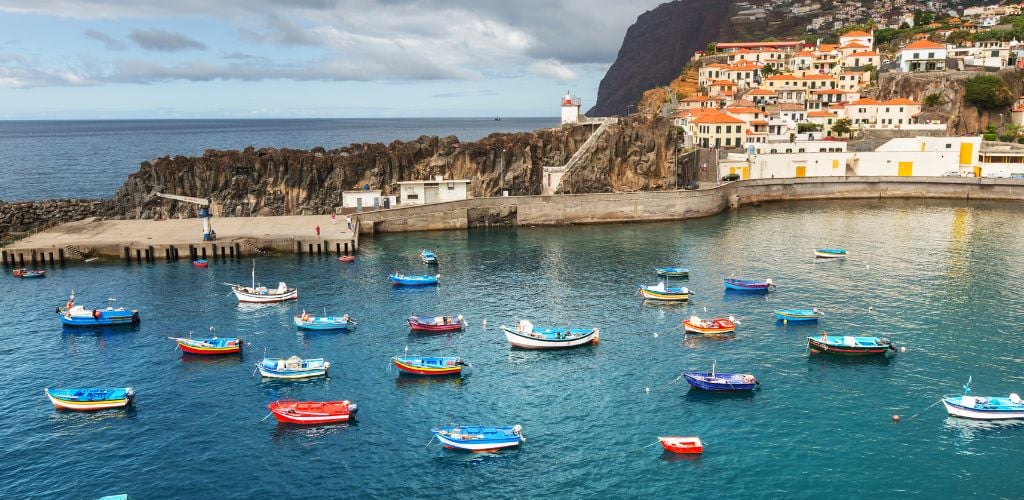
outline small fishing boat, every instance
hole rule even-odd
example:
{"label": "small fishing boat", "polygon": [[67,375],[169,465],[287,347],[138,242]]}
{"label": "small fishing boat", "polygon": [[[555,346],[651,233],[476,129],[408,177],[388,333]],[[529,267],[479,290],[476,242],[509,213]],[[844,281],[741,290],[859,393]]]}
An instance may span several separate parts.
{"label": "small fishing boat", "polygon": [[1024,401],[1017,393],[1012,393],[1007,397],[982,397],[969,395],[971,379],[963,386],[964,392],[962,396],[946,396],[942,400],[948,414],[955,417],[979,420],[997,420],[1024,419]]}
{"label": "small fishing boat", "polygon": [[658,437],[659,441],[665,450],[673,453],[682,454],[701,454],[703,450],[703,444],[699,437],[693,436],[689,437],[670,436],[666,437]]}
{"label": "small fishing boat", "polygon": [[787,309],[777,310],[772,313],[775,319],[784,322],[782,323],[797,322],[817,322],[819,318],[824,315],[816,308],[809,309]]}
{"label": "small fishing boat", "polygon": [[433,317],[412,315],[407,320],[411,331],[439,332],[461,331],[465,326],[465,321],[462,315],[454,316],[437,316]]}
{"label": "small fishing boat", "polygon": [[403,373],[407,374],[433,376],[456,375],[461,374],[463,366],[469,366],[458,357],[434,357],[412,356],[393,356],[391,359],[393,364]]}
{"label": "small fishing boat", "polygon": [[293,322],[295,326],[301,329],[312,330],[347,330],[355,326],[356,322],[347,314],[337,317],[326,315],[326,310],[324,316],[317,317],[309,314],[304,309],[301,314],[293,317]]}
{"label": "small fishing boat", "polygon": [[847,251],[844,249],[832,248],[815,248],[814,253],[816,258],[834,259],[839,258],[845,258],[847,255]]}
{"label": "small fishing boat", "polygon": [[435,437],[445,448],[481,452],[495,451],[500,449],[515,447],[526,441],[522,433],[522,426],[517,424],[513,426],[447,426],[431,429]]}
{"label": "small fishing boat", "polygon": [[42,270],[16,269],[12,273],[14,277],[23,278],[40,278],[45,277],[47,271]]}
{"label": "small fishing boat", "polygon": [[727,290],[746,291],[763,292],[767,292],[775,286],[771,279],[744,279],[724,278],[724,285]]}
{"label": "small fishing boat", "polygon": [[873,355],[884,354],[890,350],[895,352],[896,348],[889,339],[870,336],[859,337],[855,336],[829,336],[824,333],[819,337],[807,337],[809,347],[812,351],[840,355]]}
{"label": "small fishing boat", "polygon": [[507,339],[513,347],[528,349],[551,349],[570,348],[590,344],[599,344],[599,328],[536,328],[529,320],[520,320],[514,329],[501,325]]}
{"label": "small fishing boat", "polygon": [[194,260],[193,262],[193,266],[197,268],[207,268],[209,264],[207,260],[203,259],[198,259],[200,260]]}
{"label": "small fishing boat", "polygon": [[713,363],[711,372],[684,372],[682,375],[690,386],[699,389],[710,391],[754,391],[760,384],[754,376],[749,374],[716,373],[716,363]]}
{"label": "small fishing boat", "polygon": [[66,326],[82,326],[86,327],[97,326],[124,325],[136,324],[140,322],[138,310],[128,310],[122,307],[117,308],[113,307],[114,298],[108,299],[108,307],[104,309],[88,309],[83,306],[74,304],[74,293],[73,290],[64,308],[57,307],[56,312],[60,317],[62,324]]}
{"label": "small fishing boat", "polygon": [[432,275],[405,275],[397,273],[389,275],[388,279],[396,286],[416,286],[437,285],[439,280],[440,274]]}
{"label": "small fishing boat", "polygon": [[695,333],[709,335],[716,335],[734,333],[736,329],[736,323],[733,317],[725,318],[702,319],[694,315],[683,321],[683,327],[685,332]]}
{"label": "small fishing boat", "polygon": [[688,301],[689,297],[691,293],[687,287],[666,287],[664,282],[660,282],[656,285],[649,286],[647,285],[641,285],[639,288],[639,293],[645,300],[668,301]]}
{"label": "small fishing boat", "polygon": [[46,388],[44,392],[55,408],[80,411],[90,411],[119,408],[123,408],[132,403],[135,393],[131,387],[125,388]]}
{"label": "small fishing boat", "polygon": [[256,364],[258,370],[261,376],[269,378],[290,379],[299,379],[326,376],[330,367],[330,363],[321,358],[303,359],[297,356],[293,356],[289,358],[265,358]]}
{"label": "small fishing boat", "polygon": [[689,271],[687,268],[671,267],[663,267],[659,268],[655,268],[656,274],[661,277],[688,277]]}
{"label": "small fishing boat", "polygon": [[355,260],[355,256],[350,255],[346,255],[338,258],[338,261],[343,262],[354,262]]}
{"label": "small fishing boat", "polygon": [[306,425],[328,424],[346,422],[353,418],[358,409],[356,404],[346,400],[342,401],[304,401],[280,400],[269,403],[268,408],[278,422],[283,423]]}
{"label": "small fishing boat", "polygon": [[244,343],[241,338],[220,338],[216,337],[208,338],[185,338],[167,337],[176,341],[180,350],[184,353],[200,355],[219,355],[240,353],[243,347]]}
{"label": "small fishing boat", "polygon": [[252,269],[252,282],[251,286],[246,286],[238,284],[224,283],[224,284],[232,287],[232,290],[239,302],[246,303],[274,303],[297,299],[298,293],[296,288],[288,288],[285,282],[279,282],[278,287],[274,289],[269,289],[263,286],[258,286],[255,279],[255,262]]}
{"label": "small fishing boat", "polygon": [[437,255],[433,252],[427,249],[423,249],[420,255],[422,261],[426,264],[431,265],[439,263]]}

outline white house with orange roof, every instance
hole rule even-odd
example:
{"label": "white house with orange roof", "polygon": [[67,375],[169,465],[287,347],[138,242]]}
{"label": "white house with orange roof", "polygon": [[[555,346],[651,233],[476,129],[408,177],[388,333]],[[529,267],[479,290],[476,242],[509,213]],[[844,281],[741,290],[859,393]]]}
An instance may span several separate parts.
{"label": "white house with orange roof", "polygon": [[712,82],[718,80],[726,79],[726,71],[729,66],[725,64],[715,63],[711,63],[702,66],[698,71],[698,84],[702,87],[707,87]]}
{"label": "white house with orange roof", "polygon": [[839,75],[836,88],[848,92],[853,92],[860,91],[863,86],[870,82],[870,73],[865,71],[856,71],[848,70],[843,72]]}
{"label": "white house with orange roof", "polygon": [[817,74],[809,73],[801,77],[801,87],[811,90],[820,89],[835,89],[838,85],[838,81],[830,75],[824,74]]}
{"label": "white house with orange roof", "polygon": [[802,78],[796,75],[789,73],[773,75],[763,79],[760,85],[761,89],[776,91],[783,88],[801,88],[803,82]]}
{"label": "white house with orange roof", "polygon": [[1012,109],[1011,114],[1011,119],[1012,123],[1018,126],[1024,126],[1024,95],[1018,99],[1015,105]]}
{"label": "white house with orange roof", "polygon": [[875,39],[873,35],[873,31],[870,33],[858,30],[843,33],[839,38],[840,46],[854,43],[866,46],[869,50],[874,48]]}
{"label": "white house with orange roof", "polygon": [[845,44],[839,48],[840,56],[845,59],[854,53],[870,51],[873,50],[868,46],[860,43],[855,42],[851,43]]}
{"label": "white house with orange roof", "polygon": [[748,88],[756,86],[755,82],[758,78],[760,69],[764,64],[748,61],[742,61],[729,65],[724,72],[724,78],[733,81],[741,88]]}
{"label": "white house with orange roof", "polygon": [[879,53],[872,51],[851,53],[843,58],[842,65],[845,68],[860,68],[870,65],[875,68],[879,68],[881,64],[881,57]]}
{"label": "white house with orange roof", "polygon": [[695,95],[679,100],[679,108],[684,110],[701,109],[716,109],[722,107],[724,103],[721,97],[711,97],[703,95]]}
{"label": "white house with orange roof", "polygon": [[820,89],[811,91],[810,96],[806,101],[808,109],[824,109],[843,101],[846,92],[838,89]]}
{"label": "white house with orange roof", "polygon": [[778,96],[775,91],[760,88],[756,88],[745,94],[744,98],[752,101],[758,105],[770,105],[778,102]]}
{"label": "white house with orange roof", "polygon": [[808,89],[800,87],[786,87],[778,89],[776,92],[777,96],[776,102],[782,104],[803,104],[807,99],[809,93]]}
{"label": "white house with orange roof", "polygon": [[[737,87],[737,84],[730,80],[726,80],[716,80],[711,82],[707,87],[707,95],[711,96],[722,95],[734,95]],[[731,92],[733,94],[726,94],[725,91]]]}
{"label": "white house with orange roof", "polygon": [[695,134],[696,143],[701,147],[730,148],[741,147],[746,124],[742,120],[718,110],[707,110],[690,121],[695,127]]}
{"label": "white house with orange roof", "polygon": [[814,52],[808,51],[800,51],[794,54],[790,61],[790,70],[795,71],[803,70],[805,71],[813,69],[813,64],[817,56]]}
{"label": "white house with orange roof", "polygon": [[933,42],[926,40],[918,40],[902,48],[898,52],[899,67],[901,72],[938,71],[945,71],[945,63],[948,53],[948,48],[946,45]]}
{"label": "white house with orange roof", "polygon": [[904,126],[916,124],[916,117],[921,113],[922,103],[904,98],[898,98],[885,101],[879,101],[874,99],[862,98],[849,104],[847,108],[849,117],[853,124],[861,128],[907,128]]}

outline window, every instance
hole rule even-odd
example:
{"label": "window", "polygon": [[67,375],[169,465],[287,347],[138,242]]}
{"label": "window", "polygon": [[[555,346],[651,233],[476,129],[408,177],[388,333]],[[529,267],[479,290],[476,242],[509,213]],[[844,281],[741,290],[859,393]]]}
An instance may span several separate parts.
{"label": "window", "polygon": [[719,125],[720,126],[716,126],[716,128],[715,132],[717,133],[721,133],[721,129],[723,128]]}
{"label": "window", "polygon": [[454,190],[455,188],[455,183],[453,182],[448,182],[447,185],[448,190]]}
{"label": "window", "polygon": [[920,53],[913,53],[912,59],[919,59],[920,57]]}
{"label": "window", "polygon": [[933,52],[929,52],[928,55],[928,59],[934,59],[935,57],[935,53]]}
{"label": "window", "polygon": [[991,57],[998,57],[998,51],[994,50],[991,53]]}
{"label": "window", "polygon": [[418,195],[419,194],[407,194],[406,197],[407,200],[415,200],[419,198]]}
{"label": "window", "polygon": [[945,148],[947,149],[951,149],[952,144],[947,143],[946,145],[945,143]]}

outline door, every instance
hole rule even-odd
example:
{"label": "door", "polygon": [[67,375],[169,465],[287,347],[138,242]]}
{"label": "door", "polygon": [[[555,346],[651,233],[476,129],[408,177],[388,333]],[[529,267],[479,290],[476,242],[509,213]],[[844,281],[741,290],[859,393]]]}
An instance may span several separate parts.
{"label": "door", "polygon": [[424,188],[424,203],[437,203],[439,200],[439,189],[438,185],[425,185]]}
{"label": "door", "polygon": [[898,162],[898,176],[904,177],[905,176],[912,176],[912,170],[913,162]]}
{"label": "door", "polygon": [[745,166],[743,167],[742,168],[741,179],[745,180],[750,178],[750,168],[749,166]]}
{"label": "door", "polygon": [[967,142],[962,142],[960,146],[960,165],[969,165],[972,163],[973,151],[973,143]]}
{"label": "door", "polygon": [[797,165],[796,168],[795,176],[798,177],[806,177],[806,166],[802,165]]}

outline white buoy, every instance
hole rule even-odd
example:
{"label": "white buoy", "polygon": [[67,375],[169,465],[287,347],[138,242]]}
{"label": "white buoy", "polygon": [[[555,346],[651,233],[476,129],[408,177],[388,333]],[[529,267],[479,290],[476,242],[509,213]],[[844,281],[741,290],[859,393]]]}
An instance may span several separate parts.
{"label": "white buoy", "polygon": [[870,267],[870,265],[866,265],[866,269],[869,269]]}
{"label": "white buoy", "polygon": [[902,348],[901,346],[901,351],[899,352],[904,353],[907,351],[907,350],[905,346],[903,346]]}
{"label": "white buoy", "polygon": [[658,337],[658,333],[656,332],[655,331],[653,335],[656,339]]}
{"label": "white buoy", "polygon": [[482,324],[485,328],[487,325],[487,321],[485,318],[482,323]]}
{"label": "white buoy", "polygon": [[649,394],[650,392],[650,388],[648,387],[645,388],[645,393]]}
{"label": "white buoy", "polygon": [[705,312],[706,314],[707,310],[706,306],[705,305],[703,308],[703,312]]}

